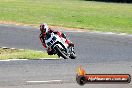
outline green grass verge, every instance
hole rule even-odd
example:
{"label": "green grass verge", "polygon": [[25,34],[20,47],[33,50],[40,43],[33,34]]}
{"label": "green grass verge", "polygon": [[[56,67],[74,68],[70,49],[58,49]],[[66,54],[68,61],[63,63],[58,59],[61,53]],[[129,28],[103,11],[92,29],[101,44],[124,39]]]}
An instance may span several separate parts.
{"label": "green grass verge", "polygon": [[51,55],[49,55],[45,52],[39,52],[32,50],[24,50],[10,49],[6,49],[0,48],[0,60],[11,59],[33,59],[46,58],[57,58],[57,56],[55,55],[49,56]]}
{"label": "green grass verge", "polygon": [[132,33],[132,5],[130,4],[112,3],[96,2],[81,0],[0,0],[0,20],[3,21],[12,21],[20,23],[31,24],[37,24],[37,25],[43,22],[45,22],[49,24],[50,25],[56,26],[60,26],[72,28],[79,28],[97,31],[101,31],[106,32],[106,31],[113,32],[117,32]]}

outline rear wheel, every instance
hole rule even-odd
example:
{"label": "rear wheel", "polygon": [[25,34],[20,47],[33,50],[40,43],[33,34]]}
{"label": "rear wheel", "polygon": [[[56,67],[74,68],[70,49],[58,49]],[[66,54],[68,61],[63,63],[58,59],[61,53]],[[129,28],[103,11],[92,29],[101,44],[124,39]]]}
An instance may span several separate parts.
{"label": "rear wheel", "polygon": [[54,48],[58,54],[60,56],[64,58],[64,59],[68,59],[68,57],[63,50],[62,52],[61,49],[60,50],[59,46],[55,46]]}
{"label": "rear wheel", "polygon": [[74,54],[70,55],[71,60],[72,59],[75,59],[77,57],[75,56],[77,55]]}

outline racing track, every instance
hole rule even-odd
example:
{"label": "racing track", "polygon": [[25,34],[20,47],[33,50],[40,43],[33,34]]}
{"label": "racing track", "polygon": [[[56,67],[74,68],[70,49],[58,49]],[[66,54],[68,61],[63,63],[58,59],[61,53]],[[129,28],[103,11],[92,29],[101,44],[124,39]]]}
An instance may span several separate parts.
{"label": "racing track", "polygon": [[[0,88],[80,88],[80,86],[76,83],[75,78],[77,71],[77,67],[81,65],[85,68],[86,72],[89,73],[103,73],[101,74],[110,73],[116,73],[114,74],[123,73],[128,73],[132,76],[132,36],[123,35],[109,34],[90,33],[88,32],[79,32],[70,30],[66,30],[64,31],[68,36],[75,44],[75,46],[78,58],[75,60],[70,60],[72,59],[66,60],[61,59],[59,60],[39,60],[17,61],[0,61]],[[42,47],[38,38],[39,32],[38,28],[31,27],[27,26],[3,25],[0,25],[0,47],[4,46],[9,47],[32,49],[37,50],[44,50]],[[132,88],[132,83],[128,84],[87,84],[82,88]],[[51,80],[59,80],[55,82]]]}

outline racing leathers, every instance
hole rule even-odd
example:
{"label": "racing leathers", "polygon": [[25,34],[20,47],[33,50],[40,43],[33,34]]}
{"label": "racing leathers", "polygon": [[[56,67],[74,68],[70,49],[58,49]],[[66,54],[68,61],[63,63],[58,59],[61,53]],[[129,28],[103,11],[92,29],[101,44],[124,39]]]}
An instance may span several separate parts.
{"label": "racing leathers", "polygon": [[[46,48],[48,55],[53,55],[54,53],[54,51],[48,47],[46,45],[45,41],[46,33],[41,33],[39,37],[41,42],[42,42],[43,47]],[[63,33],[59,31],[55,31],[49,28],[48,33],[52,33],[56,34],[60,37],[61,37],[65,38],[66,40],[66,43],[70,46],[74,46],[74,44],[69,41],[71,40],[66,39],[66,37],[67,36]]]}

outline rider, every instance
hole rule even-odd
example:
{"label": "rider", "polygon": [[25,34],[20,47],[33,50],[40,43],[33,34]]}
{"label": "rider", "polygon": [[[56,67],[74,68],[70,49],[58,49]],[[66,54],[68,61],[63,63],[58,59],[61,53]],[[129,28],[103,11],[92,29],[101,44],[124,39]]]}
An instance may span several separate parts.
{"label": "rider", "polygon": [[69,46],[73,46],[74,48],[74,44],[71,42],[69,41],[71,40],[66,39],[66,37],[67,36],[63,33],[59,31],[55,31],[48,27],[49,26],[45,23],[42,23],[40,26],[40,30],[41,32],[39,37],[41,41],[43,46],[45,47],[43,48],[46,48],[48,55],[53,55],[54,53],[54,51],[50,49],[50,48],[46,46],[45,41],[46,33],[52,33],[56,34],[60,37],[61,37],[65,38],[66,40],[66,42]]}

